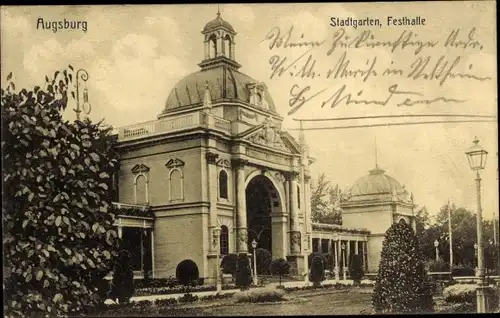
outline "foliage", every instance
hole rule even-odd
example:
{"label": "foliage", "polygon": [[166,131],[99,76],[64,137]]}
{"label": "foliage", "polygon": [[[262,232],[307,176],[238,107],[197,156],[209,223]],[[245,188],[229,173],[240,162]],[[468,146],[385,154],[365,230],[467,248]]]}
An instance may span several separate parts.
{"label": "foliage", "polygon": [[276,275],[279,276],[279,286],[281,286],[282,278],[284,276],[289,275],[290,269],[290,263],[286,260],[282,258],[280,258],[272,261],[270,268],[272,275]]}
{"label": "foliage", "polygon": [[312,186],[311,201],[311,217],[313,222],[332,224],[342,224],[342,217],[339,204],[340,204],[341,191],[339,190],[338,185],[336,187],[332,188],[324,173],[318,177],[317,184]]}
{"label": "foliage", "polygon": [[119,253],[114,269],[112,284],[111,295],[111,299],[118,299],[120,303],[127,303],[130,299],[134,293],[134,277],[133,270],[131,262],[132,255],[126,250],[122,249]]}
{"label": "foliage", "polygon": [[178,299],[178,302],[183,303],[189,303],[194,302],[199,300],[199,297],[190,293],[187,293]]}
{"label": "foliage", "polygon": [[285,297],[285,291],[278,289],[269,289],[256,289],[239,292],[233,295],[235,302],[238,303],[248,302],[250,303],[271,302],[281,301],[285,300],[284,295]]}
{"label": "foliage", "polygon": [[228,254],[223,257],[221,261],[222,273],[225,274],[230,274],[234,276],[235,276],[237,269],[238,254]]}
{"label": "foliage", "polygon": [[312,259],[311,264],[311,268],[309,276],[309,280],[313,282],[313,284],[315,287],[319,286],[322,281],[325,280],[325,275],[324,266],[325,262],[323,256],[315,255]]}
{"label": "foliage", "polygon": [[236,286],[243,290],[248,289],[250,286],[252,282],[252,276],[250,264],[250,260],[247,254],[242,253],[238,255],[236,275]]}
{"label": "foliage", "polygon": [[46,77],[45,89],[37,86],[31,90],[23,89],[17,92],[10,73],[7,77],[6,88],[1,88],[2,148],[2,178],[3,182],[2,215],[4,253],[5,308],[6,316],[45,315],[71,315],[89,310],[100,302],[96,288],[112,267],[118,245],[117,234],[113,226],[115,215],[108,209],[111,203],[111,195],[108,189],[111,183],[110,176],[118,170],[117,154],[112,150],[113,141],[110,137],[111,128],[88,120],[71,123],[62,119],[62,113],[68,102],[68,94],[75,95],[67,88],[72,87],[73,69],[70,65],[68,70],[55,72],[53,80]]}
{"label": "foliage", "polygon": [[453,303],[475,303],[476,299],[476,292],[477,284],[456,284],[451,286],[446,287],[443,291],[443,296],[445,301]]}
{"label": "foliage", "polygon": [[178,265],[176,269],[176,278],[178,279],[179,283],[185,286],[187,286],[194,285],[199,278],[199,271],[197,266],[195,262],[189,259],[188,259],[181,261]]}
{"label": "foliage", "polygon": [[[471,268],[476,267],[476,255],[474,245],[477,241],[476,216],[472,211],[454,205],[450,205],[452,232],[453,261],[455,265],[460,265]],[[440,257],[442,257],[445,262],[449,264],[449,230],[447,205],[444,205],[437,214],[435,222],[422,231],[419,236],[421,243],[423,252],[427,260],[435,259],[435,252],[434,241],[437,239],[439,243],[438,249]],[[485,239],[484,251],[486,268],[495,268],[495,252],[494,245]],[[485,238],[493,238],[493,222],[490,220],[483,220],[483,232]]]}
{"label": "foliage", "polygon": [[259,248],[256,251],[257,272],[260,275],[269,275],[270,273],[270,269],[272,258],[271,254],[267,249]]}
{"label": "foliage", "polygon": [[320,257],[322,260],[324,265],[325,264],[328,262],[327,256],[325,254],[317,252],[313,252],[308,255],[308,264],[310,269],[312,266],[312,260],[316,257]]}
{"label": "foliage", "polygon": [[354,282],[355,284],[359,285],[364,274],[362,260],[362,256],[358,254],[353,254],[351,258],[350,264],[350,268],[349,270],[351,278]]}
{"label": "foliage", "polygon": [[473,268],[464,266],[462,265],[454,265],[452,269],[452,273],[451,273],[453,277],[474,276],[475,276],[475,271]]}
{"label": "foliage", "polygon": [[377,313],[398,313],[433,312],[432,290],[428,280],[424,262],[417,237],[410,226],[403,222],[393,224],[387,231],[383,243],[379,268],[372,299],[372,305]]}
{"label": "foliage", "polygon": [[449,272],[449,265],[441,258],[437,260],[431,260],[426,263],[426,267],[429,272]]}

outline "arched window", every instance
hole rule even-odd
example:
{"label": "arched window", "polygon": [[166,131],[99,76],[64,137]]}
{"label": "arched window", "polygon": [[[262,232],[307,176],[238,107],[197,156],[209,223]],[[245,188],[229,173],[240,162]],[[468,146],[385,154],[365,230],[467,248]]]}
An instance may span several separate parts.
{"label": "arched window", "polygon": [[217,40],[215,35],[213,34],[212,34],[209,39],[210,43],[210,50],[209,54],[210,58],[215,58],[217,55]]}
{"label": "arched window", "polygon": [[141,174],[136,177],[135,182],[135,203],[138,204],[147,204],[148,202],[147,179],[145,175]]}
{"label": "arched window", "polygon": [[178,200],[182,200],[183,198],[183,177],[182,172],[178,169],[173,169],[170,173],[170,201]]}
{"label": "arched window", "polygon": [[228,35],[226,35],[224,39],[224,43],[223,52],[226,57],[232,58],[232,49],[231,45],[232,45],[230,36]]}
{"label": "arched window", "polygon": [[301,198],[300,192],[300,188],[301,187],[297,186],[297,197],[298,207],[300,210],[301,202],[300,198]]}
{"label": "arched window", "polygon": [[220,241],[220,254],[223,255],[227,255],[229,252],[229,248],[228,244],[229,240],[229,234],[228,227],[224,225],[221,226]]}
{"label": "arched window", "polygon": [[227,171],[221,170],[219,174],[219,197],[222,199],[228,199],[228,176],[226,172]]}

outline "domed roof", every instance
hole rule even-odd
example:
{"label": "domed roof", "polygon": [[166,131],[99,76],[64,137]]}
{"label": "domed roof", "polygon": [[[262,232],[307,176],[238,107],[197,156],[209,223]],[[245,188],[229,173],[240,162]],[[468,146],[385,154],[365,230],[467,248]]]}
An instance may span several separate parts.
{"label": "domed roof", "polygon": [[351,188],[349,201],[381,200],[383,201],[388,200],[393,201],[393,200],[409,202],[410,198],[407,190],[395,179],[385,174],[385,171],[381,169],[377,166],[375,169],[371,170],[369,174],[358,179]]}
{"label": "domed roof", "polygon": [[[209,88],[211,97],[214,102],[220,100],[249,102],[250,89],[246,85],[251,84],[260,83],[249,76],[229,67],[224,65],[221,65],[216,67],[202,70],[188,75],[178,82],[172,89],[167,99],[163,114],[191,106],[199,106],[203,101],[205,89],[207,83]],[[263,98],[267,103],[269,111],[276,112],[274,103],[269,93],[265,90]]]}
{"label": "domed roof", "polygon": [[224,27],[228,30],[234,33],[235,32],[233,27],[226,21],[221,18],[220,13],[219,11],[216,18],[208,22],[205,26],[203,30],[203,32],[209,31],[219,27]]}

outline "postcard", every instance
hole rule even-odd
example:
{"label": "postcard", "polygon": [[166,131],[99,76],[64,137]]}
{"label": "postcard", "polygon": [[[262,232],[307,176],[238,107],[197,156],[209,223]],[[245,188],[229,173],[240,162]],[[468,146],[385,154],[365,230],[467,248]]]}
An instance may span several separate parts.
{"label": "postcard", "polygon": [[498,176],[497,49],[495,1],[402,2],[19,6],[1,6],[1,73],[4,282],[5,312],[9,316],[68,316],[297,315],[498,312],[500,275]]}

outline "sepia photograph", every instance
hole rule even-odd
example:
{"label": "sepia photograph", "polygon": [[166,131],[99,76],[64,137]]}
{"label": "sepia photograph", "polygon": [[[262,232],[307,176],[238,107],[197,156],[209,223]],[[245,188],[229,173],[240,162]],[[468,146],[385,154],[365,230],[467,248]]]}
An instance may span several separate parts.
{"label": "sepia photograph", "polygon": [[399,1],[395,2],[267,3],[0,6],[3,292],[5,317],[112,317],[338,315],[500,313],[500,243],[498,185],[498,121],[496,1]]}

